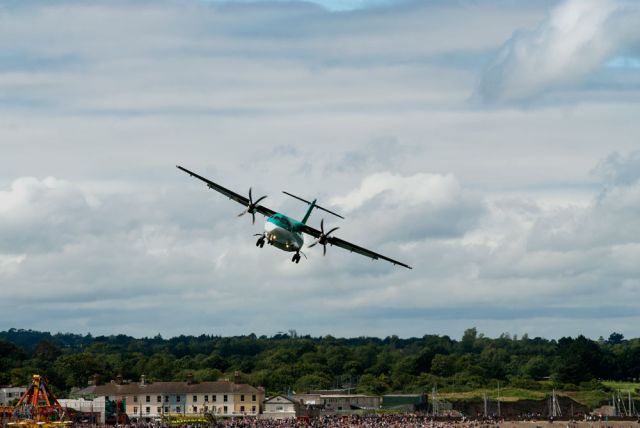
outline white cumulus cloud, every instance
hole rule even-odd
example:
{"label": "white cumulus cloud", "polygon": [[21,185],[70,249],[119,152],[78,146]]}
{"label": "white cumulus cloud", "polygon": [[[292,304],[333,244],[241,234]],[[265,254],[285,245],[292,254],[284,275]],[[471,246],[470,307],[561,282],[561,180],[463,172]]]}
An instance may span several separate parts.
{"label": "white cumulus cloud", "polygon": [[614,57],[640,44],[640,3],[633,0],[567,0],[550,11],[546,19],[533,31],[523,30],[517,31],[502,47],[497,54],[489,63],[482,75],[478,92],[486,101],[516,101],[529,99],[545,91],[564,86],[574,86],[601,67]]}

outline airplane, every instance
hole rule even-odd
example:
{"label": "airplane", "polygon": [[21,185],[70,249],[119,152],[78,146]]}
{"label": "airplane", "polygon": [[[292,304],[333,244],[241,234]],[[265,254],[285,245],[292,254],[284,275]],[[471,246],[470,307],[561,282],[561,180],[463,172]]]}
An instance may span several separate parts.
{"label": "airplane", "polygon": [[302,220],[298,221],[283,214],[278,213],[258,203],[268,196],[263,196],[254,201],[251,187],[249,191],[248,198],[236,193],[181,166],[176,165],[177,168],[194,177],[206,183],[209,188],[222,194],[246,207],[237,217],[247,214],[251,214],[253,224],[255,224],[255,214],[259,213],[267,217],[264,227],[264,233],[254,235],[259,237],[255,246],[262,248],[266,243],[287,252],[294,252],[291,262],[299,263],[304,243],[303,233],[312,236],[316,240],[307,247],[309,248],[319,245],[323,246],[323,255],[326,255],[326,244],[334,245],[370,258],[374,260],[381,259],[406,268],[413,269],[409,265],[330,235],[340,227],[335,227],[325,232],[323,218],[320,223],[320,231],[306,224],[311,214],[314,209],[322,210],[343,219],[345,218],[316,204],[317,200],[309,201],[284,191],[285,194],[308,204],[308,208]]}

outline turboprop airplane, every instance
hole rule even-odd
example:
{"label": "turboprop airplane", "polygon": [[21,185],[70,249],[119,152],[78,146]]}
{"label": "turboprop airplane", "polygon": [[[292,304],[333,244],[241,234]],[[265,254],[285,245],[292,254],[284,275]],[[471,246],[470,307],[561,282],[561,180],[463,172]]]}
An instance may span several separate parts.
{"label": "turboprop airplane", "polygon": [[268,196],[263,196],[253,201],[251,187],[247,198],[178,165],[177,168],[206,183],[208,187],[222,194],[246,207],[246,209],[237,216],[242,216],[246,214],[251,214],[253,223],[255,224],[255,214],[259,213],[267,217],[264,228],[264,233],[255,235],[259,237],[255,245],[261,248],[267,243],[284,251],[293,252],[292,262],[299,263],[304,243],[303,233],[316,238],[309,248],[313,247],[318,244],[323,246],[323,255],[326,255],[326,244],[334,245],[370,258],[374,260],[381,259],[406,268],[412,269],[409,265],[385,256],[330,235],[340,227],[335,227],[325,232],[323,218],[320,223],[320,231],[306,224],[314,208],[318,209],[329,213],[343,219],[340,215],[317,205],[315,199],[311,202],[287,192],[282,192],[309,205],[302,220],[298,221],[283,214],[278,213],[258,203]]}

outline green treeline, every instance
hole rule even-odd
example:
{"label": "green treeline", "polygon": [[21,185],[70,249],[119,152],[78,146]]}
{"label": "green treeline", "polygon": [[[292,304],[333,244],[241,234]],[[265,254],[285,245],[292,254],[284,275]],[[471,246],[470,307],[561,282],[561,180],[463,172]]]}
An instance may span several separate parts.
{"label": "green treeline", "polygon": [[589,388],[598,384],[598,379],[625,380],[640,378],[640,339],[625,340],[621,334],[614,333],[607,339],[591,340],[582,336],[554,340],[504,335],[489,339],[472,328],[467,330],[459,341],[446,336],[427,335],[423,337],[403,339],[393,336],[382,339],[368,337],[346,338],[299,336],[295,331],[270,337],[253,335],[225,337],[207,335],[193,336],[138,338],[121,335],[99,337],[11,329],[0,333],[0,384],[27,384],[33,373],[45,374],[57,393],[65,393],[76,387],[83,387],[96,373],[103,382],[115,379],[117,375],[137,382],[144,373],[147,379],[159,381],[185,380],[190,373],[196,381],[216,380],[220,378],[232,378],[235,371],[240,373],[241,381],[265,387],[268,393],[334,388],[351,388],[360,393],[415,392],[429,391],[435,384],[442,390],[464,391],[495,384],[532,389],[540,388],[539,381],[544,380],[560,388],[569,389]]}

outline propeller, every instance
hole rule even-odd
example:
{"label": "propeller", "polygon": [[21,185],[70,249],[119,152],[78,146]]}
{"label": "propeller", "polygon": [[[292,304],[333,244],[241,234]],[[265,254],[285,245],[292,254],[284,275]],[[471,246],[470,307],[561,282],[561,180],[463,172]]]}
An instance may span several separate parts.
{"label": "propeller", "polygon": [[329,235],[339,228],[340,227],[335,227],[331,229],[327,232],[325,234],[324,229],[324,219],[322,219],[321,222],[320,226],[321,232],[320,236],[311,244],[310,244],[308,248],[314,247],[317,243],[323,246],[323,256],[326,255],[326,246],[328,242]]}
{"label": "propeller", "polygon": [[255,215],[256,209],[260,201],[261,201],[267,197],[266,195],[263,196],[258,199],[254,202],[252,199],[252,190],[250,187],[249,192],[249,204],[247,205],[247,209],[240,213],[238,216],[239,217],[243,216],[244,214],[249,213],[252,215],[252,221],[254,225],[255,223]]}

